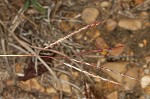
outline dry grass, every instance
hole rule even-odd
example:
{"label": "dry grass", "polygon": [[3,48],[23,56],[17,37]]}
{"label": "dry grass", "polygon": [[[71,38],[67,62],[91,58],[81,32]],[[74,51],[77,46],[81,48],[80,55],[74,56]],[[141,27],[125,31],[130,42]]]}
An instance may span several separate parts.
{"label": "dry grass", "polygon": [[[96,50],[85,51],[81,51],[84,49],[86,50],[88,47],[84,45],[74,42],[73,36],[79,34],[83,33],[91,28],[103,26],[108,17],[112,15],[120,9],[114,6],[112,6],[116,8],[113,10],[111,10],[111,13],[104,12],[106,15],[99,19],[102,21],[97,21],[90,24],[86,25],[78,18],[79,14],[72,18],[66,17],[62,14],[74,13],[70,10],[65,12],[65,8],[61,9],[63,5],[72,6],[75,2],[67,1],[63,2],[62,0],[47,2],[49,1],[42,1],[38,2],[38,0],[27,0],[24,2],[19,0],[10,2],[11,1],[3,0],[0,3],[0,7],[2,8],[0,12],[0,35],[1,41],[0,48],[2,49],[0,52],[0,69],[8,72],[10,77],[3,78],[3,81],[6,81],[11,78],[15,83],[11,86],[18,86],[17,83],[21,82],[17,80],[18,74],[17,76],[15,70],[15,66],[18,62],[21,63],[25,63],[28,67],[32,60],[35,69],[36,77],[39,73],[38,66],[42,64],[50,73],[46,73],[42,72],[39,77],[39,81],[42,83],[46,82],[43,77],[48,78],[47,83],[55,88],[58,92],[54,94],[59,94],[60,98],[63,98],[63,94],[68,95],[57,86],[62,86],[64,82],[72,86],[72,94],[69,96],[76,94],[75,98],[84,97],[83,93],[82,93],[84,85],[83,82],[86,81],[92,84],[94,77],[105,81],[109,83],[112,83],[118,86],[122,86],[122,83],[117,82],[100,76],[101,75],[96,75],[96,72],[92,73],[90,72],[102,69],[111,72],[115,73],[124,77],[126,77],[139,82],[140,80],[136,78],[118,72],[104,67],[100,67],[84,61],[85,57],[83,56],[86,54],[92,53]],[[75,30],[71,28],[68,33],[62,31],[60,27],[62,22],[67,22],[72,24]],[[71,77],[73,81],[64,81],[59,78],[59,74],[63,73]],[[74,77],[73,74],[76,71],[78,71],[81,78],[76,79],[79,81],[73,80]],[[147,0],[142,4],[136,7],[140,9],[142,5],[145,5],[145,9],[148,9],[148,0]],[[121,12],[123,16],[123,14],[128,15],[133,18],[132,13],[125,13]],[[1,92],[3,92],[3,88],[8,86],[2,84]],[[31,71],[27,72],[32,74],[32,71]],[[114,1],[115,5],[121,3],[115,3]],[[84,65],[88,65],[85,68]],[[25,65],[24,68],[28,68]],[[95,70],[92,70],[94,66]],[[29,77],[30,80],[33,77]],[[26,99],[29,96],[25,96]],[[99,49],[95,51],[100,51]],[[48,61],[45,59],[49,59]],[[83,91],[86,92],[86,90]]]}

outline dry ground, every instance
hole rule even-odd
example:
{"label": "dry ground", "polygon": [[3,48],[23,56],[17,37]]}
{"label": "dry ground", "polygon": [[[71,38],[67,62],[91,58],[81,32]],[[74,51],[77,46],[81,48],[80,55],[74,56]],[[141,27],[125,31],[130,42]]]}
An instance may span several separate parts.
{"label": "dry ground", "polygon": [[[0,75],[0,98],[5,99],[150,99],[150,0],[13,0],[0,0]],[[60,40],[60,43],[55,41]]]}

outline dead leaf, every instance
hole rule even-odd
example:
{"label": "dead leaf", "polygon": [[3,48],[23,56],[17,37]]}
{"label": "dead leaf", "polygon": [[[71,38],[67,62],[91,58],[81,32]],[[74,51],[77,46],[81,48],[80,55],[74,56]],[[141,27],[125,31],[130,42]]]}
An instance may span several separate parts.
{"label": "dead leaf", "polygon": [[124,50],[124,45],[120,43],[118,43],[115,48],[112,48],[110,54],[110,55],[115,56],[119,56]]}

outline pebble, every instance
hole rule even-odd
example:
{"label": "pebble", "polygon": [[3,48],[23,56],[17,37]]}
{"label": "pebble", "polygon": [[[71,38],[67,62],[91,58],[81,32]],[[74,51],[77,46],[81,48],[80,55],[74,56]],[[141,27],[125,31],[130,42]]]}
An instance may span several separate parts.
{"label": "pebble", "polygon": [[118,24],[118,26],[125,29],[135,31],[133,30],[138,30],[142,28],[142,22],[138,19],[121,19]]}
{"label": "pebble", "polygon": [[[106,96],[108,98],[106,99],[118,99],[118,93],[119,92],[115,91],[111,93]],[[113,97],[114,98],[112,98],[112,97]]]}
{"label": "pebble", "polygon": [[79,72],[73,71],[75,72],[72,72],[73,77],[76,79],[79,77]]}
{"label": "pebble", "polygon": [[[120,73],[125,73],[126,69],[126,65],[129,63],[126,62],[109,62],[104,64],[100,67],[104,67],[110,69],[114,71],[116,71]],[[104,70],[102,70],[116,81],[120,83],[122,83],[123,76],[120,75],[112,72],[110,71]]]}
{"label": "pebble", "polygon": [[[137,81],[128,77],[125,77],[120,74],[117,74],[120,73],[121,73],[125,75],[128,75],[136,79],[136,78],[138,79],[139,72],[138,72],[139,70],[140,69],[135,66],[131,68],[127,69],[127,67],[129,63],[127,62],[108,62],[110,63],[106,63],[101,66],[104,67],[114,71],[114,72],[110,71],[104,70],[102,71],[104,72],[110,76],[112,78],[119,83],[124,83],[123,86],[125,90],[134,90],[132,89],[136,86],[137,82]],[[117,72],[119,73],[114,73]]]}
{"label": "pebble", "polygon": [[86,35],[90,38],[98,38],[96,37],[100,36],[100,31],[96,29],[92,29],[88,31],[87,30]]}
{"label": "pebble", "polygon": [[89,43],[91,42],[100,36],[100,31],[96,29],[92,29],[88,31],[87,30],[86,35],[88,39],[87,39]]}
{"label": "pebble", "polygon": [[148,20],[149,16],[150,15],[146,12],[141,12],[140,14],[140,18],[144,20]]}
{"label": "pebble", "polygon": [[99,15],[99,11],[95,8],[85,8],[82,12],[81,17],[84,22],[88,24],[94,22]]}
{"label": "pebble", "polygon": [[150,72],[150,70],[146,68],[145,70],[144,68],[144,73],[147,74],[149,74]]}
{"label": "pebble", "polygon": [[148,87],[144,88],[144,92],[145,94],[149,94],[148,98],[145,99],[150,99],[150,86],[146,86]]}
{"label": "pebble", "polygon": [[138,79],[139,75],[140,75],[139,72],[139,68],[136,66],[135,66],[131,68],[128,68],[127,73],[126,71],[125,75],[129,75],[131,77],[135,79],[133,79],[127,77],[123,77],[123,82],[125,83],[124,88],[126,90],[133,90],[136,86],[137,83],[139,83],[135,80],[136,79]]}
{"label": "pebble", "polygon": [[109,30],[109,32],[114,30],[117,26],[117,22],[114,20],[110,19],[106,21],[106,28],[108,32]]}
{"label": "pebble", "polygon": [[45,90],[46,93],[49,94],[54,94],[58,92],[52,87],[47,87]]}
{"label": "pebble", "polygon": [[146,76],[148,75],[144,76],[141,78],[140,84],[141,82],[141,87],[144,88],[146,88],[150,83],[150,76]]}
{"label": "pebble", "polygon": [[143,59],[145,59],[147,64],[148,63],[150,62],[150,56],[147,56]]}
{"label": "pebble", "polygon": [[104,0],[101,4],[101,7],[108,7],[109,6],[109,2],[105,1]]}
{"label": "pebble", "polygon": [[140,96],[140,98],[138,99],[145,99],[145,97],[144,96]]}
{"label": "pebble", "polygon": [[142,47],[143,49],[144,45],[143,43],[139,43],[138,45],[141,49]]}
{"label": "pebble", "polygon": [[[67,75],[63,74],[61,74],[59,78],[62,80],[63,80],[62,83],[62,88],[58,90],[61,90],[69,94],[71,94],[71,88],[69,84],[67,83],[66,82],[69,82],[69,79]],[[64,80],[65,82],[63,82]]]}
{"label": "pebble", "polygon": [[103,38],[100,37],[95,40],[95,45],[97,48],[101,48],[102,49],[108,47],[108,46]]}
{"label": "pebble", "polygon": [[26,91],[31,91],[36,90],[34,91],[44,92],[45,90],[45,88],[36,80],[38,79],[33,78],[31,79],[30,79],[26,81],[22,81],[19,83],[19,87],[20,87]]}

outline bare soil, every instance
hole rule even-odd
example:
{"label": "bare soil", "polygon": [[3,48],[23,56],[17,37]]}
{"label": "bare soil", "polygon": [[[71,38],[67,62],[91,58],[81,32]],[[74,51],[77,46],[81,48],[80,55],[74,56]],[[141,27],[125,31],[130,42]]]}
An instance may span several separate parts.
{"label": "bare soil", "polygon": [[[150,4],[149,0],[14,0],[0,0],[0,68],[0,98],[9,99],[150,99],[150,24]],[[141,79],[146,76],[147,78],[145,82],[149,83],[144,87]],[[63,40],[47,48],[47,46],[63,38]],[[89,7],[87,16],[83,11]],[[75,32],[77,33],[67,38],[66,36]],[[99,26],[94,22],[100,22]],[[119,25],[124,21],[123,25]],[[84,29],[83,27],[88,27]]]}

